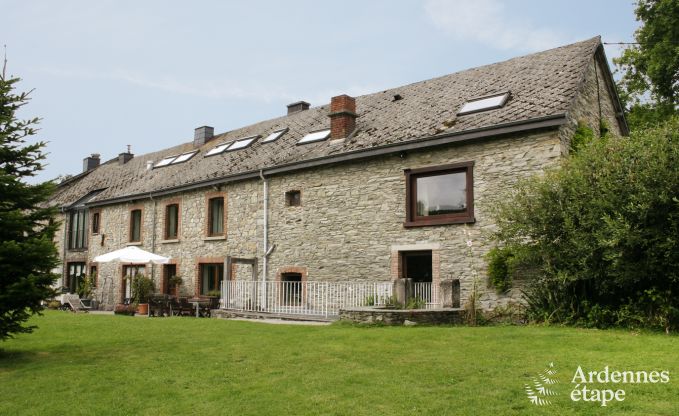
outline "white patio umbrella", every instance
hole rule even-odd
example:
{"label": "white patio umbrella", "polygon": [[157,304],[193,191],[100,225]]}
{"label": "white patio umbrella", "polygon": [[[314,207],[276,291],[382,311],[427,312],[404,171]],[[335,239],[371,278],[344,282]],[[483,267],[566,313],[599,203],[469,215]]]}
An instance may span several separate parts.
{"label": "white patio umbrella", "polygon": [[93,259],[94,262],[104,262],[119,261],[127,263],[140,264],[152,263],[159,264],[167,264],[171,258],[158,255],[138,248],[134,246],[131,246],[98,256]]}

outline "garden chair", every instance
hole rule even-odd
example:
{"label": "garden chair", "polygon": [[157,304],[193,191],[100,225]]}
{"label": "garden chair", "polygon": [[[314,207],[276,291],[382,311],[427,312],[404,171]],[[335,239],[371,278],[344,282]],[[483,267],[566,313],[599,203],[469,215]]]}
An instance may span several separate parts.
{"label": "garden chair", "polygon": [[63,296],[63,303],[69,305],[71,309],[74,313],[81,312],[88,312],[91,308],[83,304],[81,300],[77,294],[68,294]]}

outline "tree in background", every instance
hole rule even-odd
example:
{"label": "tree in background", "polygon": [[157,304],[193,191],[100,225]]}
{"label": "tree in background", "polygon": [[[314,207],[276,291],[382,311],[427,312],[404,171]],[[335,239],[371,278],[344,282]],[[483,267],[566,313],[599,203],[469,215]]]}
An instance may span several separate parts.
{"label": "tree in background", "polygon": [[42,310],[41,301],[53,296],[52,284],[56,276],[51,271],[59,262],[53,238],[58,225],[54,221],[55,209],[44,205],[56,186],[50,182],[35,185],[27,184],[24,180],[42,169],[45,156],[41,150],[46,143],[26,144],[26,139],[36,134],[36,125],[40,119],[18,120],[16,112],[29,101],[29,93],[14,93],[15,86],[21,79],[13,77],[6,78],[4,67],[0,79],[0,340],[8,339],[13,334],[31,332],[34,327],[23,325],[32,315]]}
{"label": "tree in background", "polygon": [[564,160],[560,168],[529,179],[518,185],[513,195],[500,200],[495,212],[497,230],[494,235],[499,244],[489,255],[491,282],[501,291],[518,278],[526,279],[525,291],[529,314],[534,320],[602,327],[617,326],[662,328],[667,331],[679,327],[679,117],[674,117],[659,127],[633,131],[630,137],[606,137],[582,143],[575,154]]}
{"label": "tree in background", "polygon": [[627,48],[619,58],[613,60],[623,74],[619,84],[620,96],[628,112],[627,117],[631,128],[653,125],[679,113],[678,101],[679,95],[679,0],[639,0],[635,13],[642,25],[635,33],[635,40],[638,44]]}

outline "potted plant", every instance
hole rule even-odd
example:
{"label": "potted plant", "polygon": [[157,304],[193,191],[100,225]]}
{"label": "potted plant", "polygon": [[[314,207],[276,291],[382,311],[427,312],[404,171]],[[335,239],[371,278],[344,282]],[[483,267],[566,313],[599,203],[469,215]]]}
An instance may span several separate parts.
{"label": "potted plant", "polygon": [[137,304],[137,312],[141,315],[148,315],[148,304],[150,295],[153,293],[154,289],[153,281],[149,278],[141,274],[137,274],[132,280],[132,302]]}
{"label": "potted plant", "polygon": [[178,275],[174,275],[176,276],[172,276],[169,280],[169,284],[172,289],[174,293],[174,296],[177,297],[179,296],[180,290],[179,288],[183,281],[182,277]]}

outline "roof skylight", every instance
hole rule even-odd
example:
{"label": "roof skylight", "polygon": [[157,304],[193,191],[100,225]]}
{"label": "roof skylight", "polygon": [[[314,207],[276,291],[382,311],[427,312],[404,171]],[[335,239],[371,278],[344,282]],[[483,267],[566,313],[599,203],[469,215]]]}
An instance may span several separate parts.
{"label": "roof skylight", "polygon": [[267,136],[262,142],[263,143],[273,142],[274,141],[281,137],[282,135],[288,131],[288,127],[283,129],[275,131]]}
{"label": "roof skylight", "polygon": [[250,137],[244,138],[233,142],[226,150],[228,151],[232,151],[242,149],[247,147],[255,141],[259,136],[252,136]]}
{"label": "roof skylight", "polygon": [[330,134],[330,129],[326,129],[328,130],[323,130],[309,133],[306,135],[300,140],[299,140],[297,144],[304,144],[319,141],[324,140],[328,138]]}
{"label": "roof skylight", "polygon": [[458,112],[458,115],[461,115],[490,110],[500,108],[504,106],[509,96],[509,92],[504,92],[504,93],[473,99],[466,102]]}
{"label": "roof skylight", "polygon": [[154,167],[161,167],[166,166],[173,162],[178,156],[179,155],[172,155],[174,156],[170,156],[163,159],[157,163],[156,163]]}
{"label": "roof skylight", "polygon": [[193,152],[188,152],[180,155],[170,163],[172,164],[176,164],[184,162],[192,158],[197,152],[198,151],[191,151]]}
{"label": "roof skylight", "polygon": [[223,143],[215,147],[209,151],[207,152],[205,156],[211,156],[219,154],[223,152],[226,148],[232,144],[232,142],[226,142],[228,143]]}

